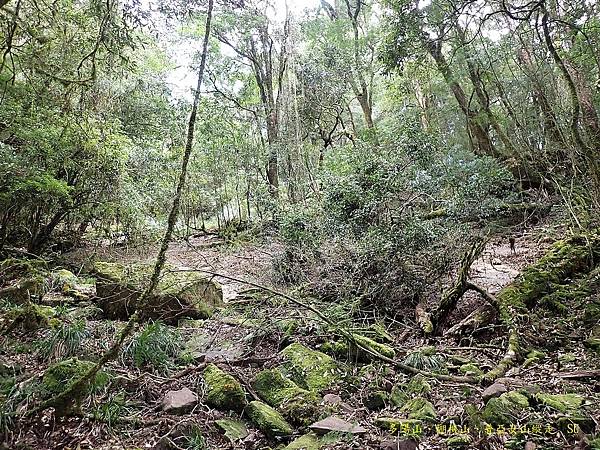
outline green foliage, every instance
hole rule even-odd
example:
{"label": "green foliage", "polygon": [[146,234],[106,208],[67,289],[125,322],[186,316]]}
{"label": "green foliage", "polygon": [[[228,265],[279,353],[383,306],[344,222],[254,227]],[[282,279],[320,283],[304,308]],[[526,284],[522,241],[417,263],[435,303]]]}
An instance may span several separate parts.
{"label": "green foliage", "polygon": [[125,397],[125,393],[121,392],[111,395],[109,399],[104,401],[95,408],[93,412],[94,419],[107,423],[110,426],[117,424],[122,417],[129,413],[130,409]]}
{"label": "green foliage", "polygon": [[123,354],[123,358],[133,362],[136,367],[150,369],[163,373],[172,368],[174,364],[174,360],[180,352],[180,336],[177,330],[165,325],[160,322],[149,322],[126,344]]}
{"label": "green foliage", "polygon": [[37,350],[39,357],[45,360],[59,360],[64,358],[82,353],[82,346],[86,340],[91,336],[85,320],[79,320],[73,323],[63,323],[58,327],[50,331],[49,335],[43,337],[41,341],[38,343]]}

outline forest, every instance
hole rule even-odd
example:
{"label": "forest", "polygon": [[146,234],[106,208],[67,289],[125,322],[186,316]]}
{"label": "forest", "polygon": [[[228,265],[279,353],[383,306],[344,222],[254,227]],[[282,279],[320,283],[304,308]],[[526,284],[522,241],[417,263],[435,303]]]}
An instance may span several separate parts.
{"label": "forest", "polygon": [[551,449],[600,450],[600,3],[589,0],[0,0],[0,449],[314,450]]}

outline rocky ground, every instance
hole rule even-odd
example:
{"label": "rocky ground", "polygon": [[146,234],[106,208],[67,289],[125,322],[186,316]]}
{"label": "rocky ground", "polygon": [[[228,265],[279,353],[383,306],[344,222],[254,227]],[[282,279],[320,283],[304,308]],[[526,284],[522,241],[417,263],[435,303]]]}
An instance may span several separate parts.
{"label": "rocky ground", "polygon": [[[169,324],[147,322],[126,344],[121,356],[105,368],[79,406],[62,418],[51,408],[33,417],[19,418],[41,400],[57,392],[105,350],[135,304],[135,290],[124,293],[120,286],[145,275],[139,263],[152,261],[153,248],[135,249],[95,248],[71,255],[61,264],[79,275],[35,264],[10,277],[8,265],[2,265],[3,289],[0,396],[3,400],[0,422],[5,448],[308,449],[444,449],[448,448],[517,449],[600,448],[600,380],[598,271],[584,284],[572,280],[578,295],[569,291],[542,304],[521,326],[524,359],[494,383],[469,383],[433,376],[409,374],[348,344],[340,336],[340,330],[349,330],[377,352],[429,373],[447,375],[477,375],[495,366],[506,350],[506,332],[499,324],[485,324],[462,333],[427,339],[420,334],[412,314],[388,324],[375,320],[355,322],[336,315],[335,306],[304,298],[319,312],[335,318],[335,325],[323,323],[316,313],[272,292],[283,291],[295,298],[300,292],[278,284],[270,267],[281,248],[269,239],[232,245],[209,236],[173,244],[168,256],[172,271],[185,270],[185,280],[162,281],[161,295],[177,297],[184,315],[163,308],[160,294],[149,316]],[[503,239],[490,242],[481,258],[472,266],[471,279],[495,294],[542,254],[552,240],[553,230],[540,229],[517,237],[515,253]],[[194,303],[199,285],[189,276],[197,270],[222,285],[223,302],[211,301],[209,312]],[[462,299],[447,326],[454,325],[484,303],[478,296],[469,294]],[[26,281],[37,302],[29,308],[14,302],[14,296]],[[91,262],[100,260],[122,264],[103,272]],[[268,287],[271,291],[245,284],[240,279]],[[134,261],[137,269],[122,269]],[[15,325],[20,313],[25,319]]]}

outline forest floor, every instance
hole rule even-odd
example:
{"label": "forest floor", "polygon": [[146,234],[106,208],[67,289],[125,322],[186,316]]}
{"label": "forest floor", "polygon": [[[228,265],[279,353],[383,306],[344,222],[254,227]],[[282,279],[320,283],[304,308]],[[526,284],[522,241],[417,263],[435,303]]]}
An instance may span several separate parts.
{"label": "forest floor", "polygon": [[[599,354],[582,345],[589,336],[589,329],[581,325],[581,299],[566,300],[566,314],[541,309],[522,332],[525,359],[495,383],[496,392],[486,391],[486,386],[408,375],[383,362],[336,353],[336,378],[319,391],[317,418],[336,417],[363,428],[343,433],[338,422],[324,439],[308,433],[307,422],[295,423],[293,437],[268,438],[242,414],[220,411],[205,404],[206,385],[202,371],[213,362],[240,381],[250,399],[259,399],[253,380],[265,369],[286,367],[286,356],[280,351],[295,341],[315,351],[327,351],[337,339],[314,313],[273,294],[225,277],[216,277],[223,286],[225,306],[208,320],[183,320],[173,330],[178,355],[162,367],[136,367],[128,357],[127,344],[124,355],[106,368],[111,375],[108,386],[85,401],[80,417],[58,419],[48,410],[42,416],[17,423],[4,419],[4,445],[10,448],[53,448],[264,449],[268,448],[307,449],[444,449],[448,448],[539,449],[595,448],[586,443],[600,430],[600,381],[597,373],[583,376],[577,372],[600,368]],[[499,324],[486,324],[462,334],[428,338],[421,336],[413,316],[408,314],[382,330],[371,323],[349,323],[343,324],[395,349],[398,361],[417,355],[425,367],[456,375],[491,369],[502,358],[506,347],[506,332]],[[1,338],[2,371],[13,370],[21,384],[40,379],[51,362],[73,355],[92,359],[100,353],[123,323],[105,319],[93,303],[93,291],[89,302],[64,299],[57,318],[70,324],[84,318],[86,332],[75,349],[53,348],[51,353],[39,351],[56,333],[49,329],[13,332]],[[272,265],[283,249],[275,239],[265,238],[231,245],[212,235],[172,243],[167,259],[174,267],[200,269],[251,282],[295,296],[301,292],[277,282]],[[471,279],[493,294],[511,282],[528,265],[537,260],[560,232],[540,225],[518,236],[514,253],[506,238],[493,239],[472,267]],[[71,268],[87,266],[90,260],[129,262],[153,260],[155,249],[151,245],[135,248],[95,247],[72,253],[64,263]],[[186,414],[169,414],[160,409],[166,392],[187,388],[198,395],[199,402]],[[487,397],[500,395],[503,391],[524,393],[502,413],[506,419],[494,425],[484,424]],[[447,323],[455,324],[485,303],[477,294],[466,293]],[[216,422],[226,417],[245,422],[240,435],[228,438]],[[56,305],[61,293],[50,293],[46,303]],[[420,401],[418,414],[405,406]],[[321,312],[330,307],[311,300]],[[27,401],[15,408],[26,409]]]}

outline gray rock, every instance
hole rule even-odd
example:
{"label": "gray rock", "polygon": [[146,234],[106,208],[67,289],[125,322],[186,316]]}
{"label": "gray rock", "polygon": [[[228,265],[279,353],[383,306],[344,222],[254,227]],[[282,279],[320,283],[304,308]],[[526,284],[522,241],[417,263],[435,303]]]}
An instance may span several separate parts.
{"label": "gray rock", "polygon": [[368,431],[366,429],[360,426],[356,425],[334,416],[331,416],[327,418],[312,424],[309,428],[319,435],[323,435],[331,431],[354,434],[358,435],[366,433]]}
{"label": "gray rock", "polygon": [[188,388],[185,387],[180,390],[176,390],[168,391],[165,395],[162,402],[162,409],[166,412],[172,414],[184,414],[192,410],[198,401],[197,395]]}
{"label": "gray rock", "polygon": [[486,403],[490,398],[498,397],[502,394],[507,392],[507,387],[503,384],[497,382],[493,384],[486,388],[482,394],[483,399]]}

